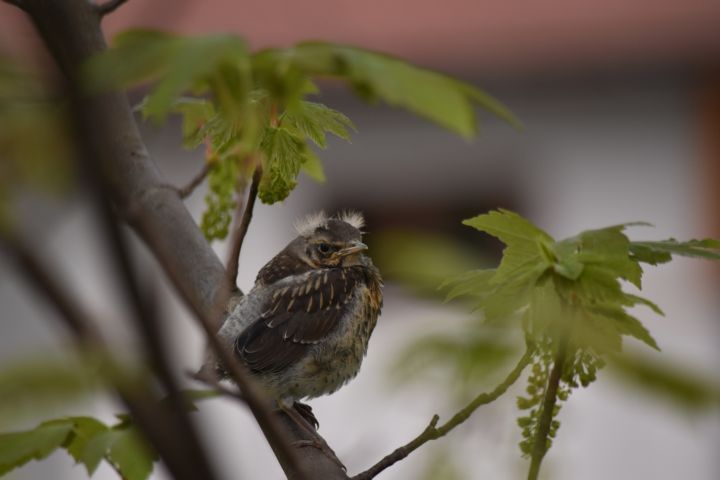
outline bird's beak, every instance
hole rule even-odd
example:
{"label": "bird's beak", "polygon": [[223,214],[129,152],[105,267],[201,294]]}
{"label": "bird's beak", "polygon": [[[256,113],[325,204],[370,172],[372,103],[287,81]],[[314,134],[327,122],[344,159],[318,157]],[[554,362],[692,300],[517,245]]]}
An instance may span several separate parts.
{"label": "bird's beak", "polygon": [[338,251],[336,254],[338,257],[342,257],[363,251],[367,250],[369,248],[363,243],[358,241],[351,244],[351,245]]}

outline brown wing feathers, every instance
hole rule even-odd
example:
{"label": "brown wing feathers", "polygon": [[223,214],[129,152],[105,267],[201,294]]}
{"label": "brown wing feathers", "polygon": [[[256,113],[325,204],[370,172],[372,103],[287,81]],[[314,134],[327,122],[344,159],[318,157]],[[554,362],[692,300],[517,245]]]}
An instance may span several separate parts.
{"label": "brown wing feathers", "polygon": [[262,315],[239,336],[236,342],[236,351],[250,369],[256,372],[277,372],[300,360],[310,346],[320,341],[332,332],[348,309],[348,303],[356,286],[366,276],[357,268],[336,268],[313,271],[303,280],[278,289],[268,302]]}

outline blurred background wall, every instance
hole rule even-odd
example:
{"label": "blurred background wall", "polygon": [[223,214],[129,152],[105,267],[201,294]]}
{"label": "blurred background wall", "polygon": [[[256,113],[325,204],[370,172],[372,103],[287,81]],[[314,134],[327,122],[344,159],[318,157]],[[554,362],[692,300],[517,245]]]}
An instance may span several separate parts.
{"label": "blurred background wall", "polygon": [[[482,237],[459,227],[460,220],[497,206],[518,210],[559,239],[584,229],[637,220],[650,221],[656,228],[631,231],[634,238],[720,236],[720,3],[712,0],[483,2],[465,0],[374,2],[352,2],[341,0],[238,2],[223,0],[196,2],[131,0],[106,21],[109,34],[131,26],[150,26],[195,33],[230,31],[243,35],[255,47],[290,44],[307,38],[351,43],[396,54],[479,85],[507,104],[526,126],[521,133],[482,113],[480,138],[467,142],[400,111],[365,106],[331,84],[320,100],[346,113],[359,127],[351,145],[333,141],[323,155],[328,181],[322,186],[305,179],[282,206],[258,206],[241,259],[240,287],[249,290],[257,270],[292,238],[292,219],[313,209],[359,208],[368,216],[370,236],[389,228],[408,228],[451,236],[468,245],[482,244]],[[562,412],[560,433],[544,464],[545,479],[720,479],[720,411],[689,412],[601,373],[599,382],[574,394]],[[358,472],[421,431],[435,412],[446,419],[457,407],[440,383],[398,384],[387,372],[404,344],[427,332],[458,329],[467,314],[418,295],[389,276],[385,306],[360,377],[335,395],[313,401],[323,434],[352,472]],[[702,261],[679,260],[646,274],[645,291],[667,312],[665,317],[637,312],[661,345],[663,359],[718,380],[720,325],[720,270]],[[500,401],[479,411],[467,424],[382,474],[382,479],[420,479],[434,452],[455,462],[464,479],[523,478],[526,467],[519,457],[514,396],[523,388],[519,385]],[[121,341],[129,342],[118,301],[107,294],[107,283],[94,239],[87,237],[87,212],[72,202],[36,219],[34,227],[48,257],[64,268],[69,282],[89,295],[92,307]],[[220,399],[198,414],[207,425],[229,479],[239,469],[240,478],[281,478],[282,473],[246,411]],[[48,309],[38,305],[4,259],[0,258],[0,363],[34,352],[59,348],[61,333],[48,326]],[[150,151],[170,181],[182,185],[199,169],[201,153],[180,151],[177,124],[162,129],[143,127]],[[168,326],[187,369],[199,364],[202,338],[181,305],[162,287]],[[11,7],[0,3],[0,47],[43,62],[31,29]],[[60,453],[46,463],[29,465],[11,478],[81,478],[86,474]],[[119,407],[105,401],[72,407],[82,414],[90,407],[108,418]],[[202,212],[203,190],[196,191],[187,203],[197,216]],[[114,472],[103,466],[95,478],[115,478]],[[224,259],[224,244],[214,246]],[[628,340],[628,349],[643,348]]]}

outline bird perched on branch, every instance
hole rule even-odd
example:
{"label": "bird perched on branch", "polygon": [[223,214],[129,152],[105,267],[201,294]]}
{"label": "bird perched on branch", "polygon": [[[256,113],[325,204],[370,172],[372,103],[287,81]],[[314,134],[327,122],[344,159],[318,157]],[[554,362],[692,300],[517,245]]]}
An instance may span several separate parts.
{"label": "bird perched on branch", "polygon": [[218,332],[220,339],[233,347],[237,359],[243,362],[257,380],[288,414],[297,421],[297,414],[317,426],[309,406],[297,403],[300,399],[313,398],[334,392],[358,374],[382,305],[382,278],[366,253],[367,247],[362,241],[363,216],[359,213],[347,212],[331,218],[321,212],[307,217],[295,225],[298,236],[260,270],[254,287],[236,306]]}

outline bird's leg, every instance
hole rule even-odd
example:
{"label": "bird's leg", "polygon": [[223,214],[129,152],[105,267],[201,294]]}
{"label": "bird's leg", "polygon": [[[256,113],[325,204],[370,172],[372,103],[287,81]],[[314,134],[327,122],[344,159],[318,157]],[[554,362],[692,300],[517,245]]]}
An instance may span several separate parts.
{"label": "bird's leg", "polygon": [[[297,403],[280,400],[278,403],[279,408],[302,430],[308,433],[312,439],[308,440],[301,440],[293,442],[293,446],[298,447],[312,446],[319,449],[329,458],[345,471],[347,470],[343,463],[339,459],[335,453],[318,433],[313,426],[300,411],[296,410]],[[300,403],[302,410],[304,406],[309,409],[313,419],[315,418],[309,406]]]}

